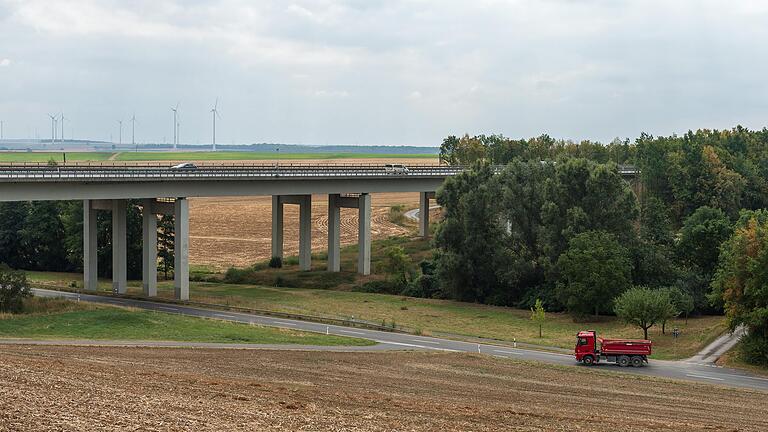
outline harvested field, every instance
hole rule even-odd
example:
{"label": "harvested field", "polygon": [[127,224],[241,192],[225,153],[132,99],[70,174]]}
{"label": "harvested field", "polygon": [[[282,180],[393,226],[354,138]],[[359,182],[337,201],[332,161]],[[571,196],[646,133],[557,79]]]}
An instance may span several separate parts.
{"label": "harvested field", "polygon": [[[257,196],[252,197],[198,198],[190,199],[190,263],[210,266],[220,271],[233,265],[243,267],[271,257],[271,196]],[[378,239],[410,233],[415,227],[408,228],[390,222],[388,215],[389,207],[396,204],[405,204],[409,209],[418,206],[418,193],[383,193],[372,195],[373,214],[371,228],[373,238]],[[327,195],[314,195],[312,209],[312,251],[325,251],[327,247]],[[299,213],[297,205],[284,205],[284,252],[286,256],[298,254],[298,224]],[[357,209],[341,209],[341,244],[346,245],[357,243]]]}
{"label": "harvested field", "polygon": [[599,372],[576,367],[549,367],[479,356],[448,353],[352,353],[113,348],[1,346],[3,366],[0,370],[0,431],[184,430],[273,431],[488,431],[496,430],[561,431],[701,431],[705,430],[756,431],[768,430],[768,407],[765,393]]}

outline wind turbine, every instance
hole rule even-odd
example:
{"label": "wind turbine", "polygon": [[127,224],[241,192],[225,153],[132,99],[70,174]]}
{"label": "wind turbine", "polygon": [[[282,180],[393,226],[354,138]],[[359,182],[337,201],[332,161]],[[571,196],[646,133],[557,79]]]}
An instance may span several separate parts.
{"label": "wind turbine", "polygon": [[134,113],[131,119],[132,127],[132,146],[136,147],[135,138],[135,121],[136,123],[135,113]]}
{"label": "wind turbine", "polygon": [[53,145],[55,142],[56,121],[56,116],[51,114],[49,114],[50,119],[51,117],[52,125],[52,135],[51,144]]}
{"label": "wind turbine", "polygon": [[173,112],[173,134],[174,134],[173,147],[174,151],[177,147],[178,142],[177,139],[178,125],[177,118],[179,103],[177,103],[176,107],[171,109]]}
{"label": "wind turbine", "polygon": [[118,145],[121,145],[122,141],[122,134],[123,120],[121,119],[122,120],[118,120],[119,126],[119,141]]}
{"label": "wind turbine", "polygon": [[65,118],[62,110],[61,115],[61,130],[60,141],[63,142],[64,136],[64,122]]}
{"label": "wind turbine", "polygon": [[222,119],[217,108],[218,102],[218,98],[217,98],[214,106],[211,110],[213,123],[213,134],[212,147],[212,151],[216,152],[216,118]]}

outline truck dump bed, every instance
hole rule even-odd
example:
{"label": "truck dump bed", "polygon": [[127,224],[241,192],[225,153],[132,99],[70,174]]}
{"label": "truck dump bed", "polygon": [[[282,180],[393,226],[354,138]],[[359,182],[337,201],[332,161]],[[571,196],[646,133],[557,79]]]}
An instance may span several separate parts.
{"label": "truck dump bed", "polygon": [[645,340],[613,339],[598,338],[601,346],[600,350],[602,355],[650,355],[652,345],[651,341]]}

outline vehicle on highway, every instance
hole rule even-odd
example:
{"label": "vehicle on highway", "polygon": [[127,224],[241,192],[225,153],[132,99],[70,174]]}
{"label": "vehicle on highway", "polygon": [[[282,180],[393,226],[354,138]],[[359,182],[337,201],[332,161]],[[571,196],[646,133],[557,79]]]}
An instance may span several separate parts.
{"label": "vehicle on highway", "polygon": [[384,168],[387,173],[394,174],[406,174],[410,171],[409,170],[405,165],[401,164],[385,164]]}
{"label": "vehicle on highway", "polygon": [[197,167],[194,163],[188,162],[184,163],[181,163],[170,168],[173,170],[193,170],[197,169]]}
{"label": "vehicle on highway", "polygon": [[641,367],[648,362],[648,357],[652,352],[652,342],[648,340],[614,339],[607,339],[597,336],[597,332],[592,330],[578,332],[575,350],[575,354],[576,360],[588,366],[602,362],[615,363],[623,367],[630,366],[637,367]]}

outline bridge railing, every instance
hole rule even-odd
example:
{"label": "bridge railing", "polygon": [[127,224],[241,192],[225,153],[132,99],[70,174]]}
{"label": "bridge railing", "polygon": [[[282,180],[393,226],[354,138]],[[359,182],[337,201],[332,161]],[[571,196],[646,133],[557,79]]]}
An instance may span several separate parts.
{"label": "bridge railing", "polygon": [[178,168],[168,165],[116,165],[102,164],[86,165],[8,164],[4,165],[0,164],[0,180],[90,180],[163,179],[269,178],[285,177],[290,178],[310,177],[315,178],[344,177],[373,177],[444,176],[455,175],[466,168],[457,166],[410,165],[405,169],[389,169],[382,165],[320,165],[298,164],[205,165],[190,169]]}

